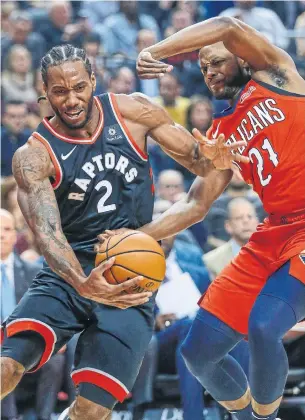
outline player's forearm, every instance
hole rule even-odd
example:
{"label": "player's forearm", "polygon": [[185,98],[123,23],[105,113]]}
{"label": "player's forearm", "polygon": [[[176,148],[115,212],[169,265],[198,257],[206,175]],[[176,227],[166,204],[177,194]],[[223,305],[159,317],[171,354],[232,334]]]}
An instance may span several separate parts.
{"label": "player's forearm", "polygon": [[186,229],[190,226],[200,221],[205,217],[214,201],[218,198],[228,184],[232,176],[232,170],[219,171],[215,169],[209,173],[204,177],[197,177],[193,183],[186,197],[176,203],[169,209],[156,219],[150,223],[145,225],[139,229],[153,237],[154,239],[159,240],[172,236]]}
{"label": "player's forearm", "polygon": [[224,41],[228,39],[235,27],[234,20],[230,18],[222,17],[215,17],[183,29],[175,34],[156,44],[143,50],[150,52],[155,59],[160,60],[178,54],[197,50],[207,45],[210,45],[220,41]]}
{"label": "player's forearm", "polygon": [[80,264],[74,252],[62,231],[58,209],[50,194],[48,194],[48,188],[43,182],[37,187],[28,192],[19,189],[18,194],[18,203],[27,222],[34,234],[38,245],[47,262],[52,270],[70,284],[77,290],[80,285],[85,281],[86,277]]}

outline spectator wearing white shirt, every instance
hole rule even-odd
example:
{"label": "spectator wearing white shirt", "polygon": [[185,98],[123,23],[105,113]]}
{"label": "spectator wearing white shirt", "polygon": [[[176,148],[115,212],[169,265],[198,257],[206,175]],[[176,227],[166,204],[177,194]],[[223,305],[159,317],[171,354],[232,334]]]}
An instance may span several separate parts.
{"label": "spectator wearing white shirt", "polygon": [[271,43],[285,50],[288,47],[289,41],[286,28],[277,14],[272,10],[262,7],[256,7],[256,0],[240,0],[234,2],[235,6],[227,9],[220,13],[220,16],[229,17],[234,17],[241,20],[266,36]]}

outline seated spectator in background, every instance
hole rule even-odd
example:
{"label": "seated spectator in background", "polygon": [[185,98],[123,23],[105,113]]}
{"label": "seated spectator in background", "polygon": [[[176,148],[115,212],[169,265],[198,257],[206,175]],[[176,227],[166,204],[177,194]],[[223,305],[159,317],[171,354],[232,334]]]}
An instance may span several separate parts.
{"label": "seated spectator in background", "polygon": [[9,17],[10,29],[10,34],[2,40],[2,64],[6,59],[7,55],[11,48],[13,46],[17,44],[25,46],[31,54],[33,66],[34,69],[38,69],[40,65],[40,61],[46,50],[45,41],[43,37],[39,33],[35,32],[32,24],[32,20],[29,14],[25,11],[16,10],[11,13]]}
{"label": "seated spectator in background", "polygon": [[240,0],[238,1],[234,1],[234,7],[227,9],[220,13],[220,16],[229,17],[234,17],[241,20],[254,28],[266,36],[271,43],[283,49],[287,49],[289,42],[287,35],[287,31],[283,23],[279,17],[274,11],[264,7],[256,7],[256,0]]}
{"label": "seated spectator in background", "polygon": [[213,109],[211,101],[207,98],[199,96],[195,96],[190,98],[191,102],[189,107],[187,111],[187,128],[191,133],[193,128],[197,128],[201,133],[201,134],[206,135],[207,130],[211,126],[212,122],[213,113]]}
{"label": "seated spectator in background", "polygon": [[11,27],[11,23],[9,19],[9,18],[12,12],[18,8],[18,6],[17,2],[13,1],[4,1],[6,2],[1,2],[1,12],[0,16],[1,20],[1,33],[2,49],[3,47],[3,41],[10,36]]}
{"label": "seated spectator in background", "polygon": [[224,193],[215,201],[205,219],[205,223],[208,228],[209,233],[207,243],[206,250],[211,250],[227,242],[231,237],[225,229],[225,221],[227,217],[227,208],[228,204],[233,198],[240,197],[246,197],[254,206],[259,220],[261,223],[266,215],[260,200],[255,192],[241,178],[238,170],[234,168],[232,180],[230,182]]}
{"label": "seated spectator in background", "polygon": [[120,68],[112,72],[111,76],[110,77],[108,91],[117,94],[128,94],[126,95],[133,93],[135,89],[135,76],[131,69],[127,67],[120,67]]}
{"label": "seated spectator in background", "polygon": [[[154,97],[159,95],[159,84],[158,79],[152,79],[144,80],[140,79],[135,70],[136,82],[135,90],[144,94],[150,97]],[[145,29],[141,29],[138,33],[136,41],[138,55],[144,48],[147,48],[157,42],[157,37],[155,32],[151,30]]]}
{"label": "seated spectator in background", "polygon": [[165,108],[169,114],[172,119],[177,123],[185,127],[186,127],[187,110],[190,104],[190,99],[180,96],[181,91],[181,87],[180,82],[176,73],[172,72],[170,73],[166,73],[159,81],[160,97],[156,97],[155,100]]}
{"label": "seated spectator in background", "polygon": [[227,207],[227,219],[225,222],[225,229],[231,239],[227,242],[215,249],[203,255],[203,260],[210,273],[211,280],[215,279],[226,265],[239,253],[241,247],[245,245],[255,231],[259,221],[257,217],[255,208],[251,202],[245,198],[239,197],[240,198],[235,198],[230,201]]}
{"label": "seated spectator in background", "polygon": [[180,199],[182,195],[186,193],[184,185],[184,180],[183,176],[179,171],[175,170],[165,170],[160,173],[158,179],[156,193],[158,197],[169,202],[174,203]]}
{"label": "seated spectator in background", "polygon": [[110,15],[115,14],[119,12],[119,1],[106,1],[108,0],[98,1],[86,0],[81,2],[80,14],[88,17],[91,28],[95,25],[103,25],[104,20]]}
{"label": "seated spectator in background", "polygon": [[1,175],[5,177],[12,175],[12,158],[17,148],[25,144],[32,133],[26,128],[27,108],[26,104],[22,101],[23,97],[21,95],[18,100],[10,101],[4,104],[1,131]]}
{"label": "seated spectator in background", "polygon": [[[203,388],[194,376],[189,372],[181,355],[180,350],[181,345],[187,335],[192,323],[193,318],[198,310],[197,301],[201,294],[205,292],[209,284],[209,276],[205,267],[197,258],[201,259],[202,253],[189,246],[179,250],[175,236],[161,241],[166,258],[166,275],[156,299],[157,311],[155,322],[155,333],[151,341],[132,392],[133,400],[135,406],[133,420],[142,420],[145,404],[153,401],[153,386],[156,373],[178,374],[180,393],[182,404],[184,420],[205,420],[206,416],[203,397]],[[230,354],[238,359],[248,372],[248,346],[246,342],[241,342]]]}
{"label": "seated spectator in background", "polygon": [[159,41],[160,37],[159,29],[156,21],[150,16],[138,12],[138,2],[134,0],[128,1],[120,1],[120,13],[110,16],[104,21],[103,30],[103,43],[106,53],[111,55],[119,52],[124,53],[130,57],[136,59],[137,55],[136,40],[138,31],[142,29],[149,29],[155,32]]}
{"label": "seated spectator in background", "polygon": [[21,100],[27,103],[36,102],[37,98],[37,94],[34,87],[34,75],[32,69],[32,61],[30,53],[26,47],[19,45],[13,45],[11,48],[7,56],[7,61],[4,66],[4,70],[2,74],[2,85],[3,99],[6,101],[16,101]]}
{"label": "seated spectator in background", "polygon": [[83,47],[92,66],[92,69],[95,75],[96,79],[96,85],[95,94],[98,95],[103,93],[106,91],[105,82],[104,77],[105,79],[105,70],[103,61],[102,50],[102,46],[100,36],[96,33],[93,32],[86,36],[83,42]]}
{"label": "seated spectator in background", "polygon": [[[158,198],[174,203],[183,197],[182,195],[186,194],[185,181],[183,176],[180,171],[174,170],[165,170],[160,172],[158,179],[156,191]],[[193,242],[197,244],[201,248],[203,248],[206,242],[207,238],[207,230],[203,222],[199,222],[191,226],[187,230],[191,236]]]}
{"label": "seated spectator in background", "polygon": [[[195,23],[191,14],[188,10],[178,9],[174,10],[171,16],[171,20],[169,26],[165,29],[164,36],[168,37],[181,30],[185,28],[194,24]],[[197,57],[196,60],[198,60],[198,56],[196,53]]]}
{"label": "seated spectator in background", "polygon": [[57,0],[48,3],[48,14],[45,19],[39,18],[36,23],[37,30],[39,31],[46,41],[46,52],[56,45],[63,44],[69,42],[78,47],[81,47],[84,36],[87,35],[91,28],[90,27],[86,18],[82,18],[77,22],[73,23],[73,13],[70,1],[63,1]]}
{"label": "seated spectator in background", "polygon": [[[0,209],[0,228],[1,278],[1,324],[12,313],[15,307],[30,286],[34,278],[42,265],[31,263],[20,258],[14,250],[17,238],[17,232],[13,215],[5,209]],[[64,364],[64,356],[60,354],[53,357],[38,373],[36,377],[37,381],[34,388],[38,387],[35,395],[37,403],[36,408],[37,416],[39,420],[50,420],[56,404],[57,396],[62,381],[61,374]],[[3,400],[1,406],[2,410],[1,419],[17,419],[19,414],[17,410],[16,397],[18,393],[23,391],[22,388],[27,381],[21,382],[17,389]]]}

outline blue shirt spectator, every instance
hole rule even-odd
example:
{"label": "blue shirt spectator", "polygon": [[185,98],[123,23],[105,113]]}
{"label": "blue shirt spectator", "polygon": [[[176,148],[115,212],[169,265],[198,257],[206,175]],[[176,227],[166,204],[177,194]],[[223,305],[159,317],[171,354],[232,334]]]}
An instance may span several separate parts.
{"label": "blue shirt spectator", "polygon": [[160,39],[159,29],[155,19],[150,16],[138,13],[138,2],[133,0],[134,1],[124,1],[120,2],[120,13],[109,17],[104,21],[103,37],[105,52],[109,54],[113,54],[118,52],[123,53],[136,60],[137,54],[136,42],[138,31],[142,29],[149,29],[154,31],[157,35],[157,39]]}

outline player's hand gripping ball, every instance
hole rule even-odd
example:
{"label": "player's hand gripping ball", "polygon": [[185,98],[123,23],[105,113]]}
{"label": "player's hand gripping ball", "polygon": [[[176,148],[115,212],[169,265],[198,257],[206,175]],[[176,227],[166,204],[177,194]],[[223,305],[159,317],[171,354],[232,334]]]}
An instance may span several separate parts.
{"label": "player's hand gripping ball", "polygon": [[160,245],[150,236],[141,232],[140,231],[129,231],[122,234],[111,236],[101,244],[99,244],[95,262],[96,266],[109,259],[115,256],[115,261],[111,268],[105,271],[103,275],[110,284],[119,284],[127,280],[142,275],[143,279],[139,285],[126,292],[131,293],[135,293],[145,291],[155,292],[161,284],[165,276],[166,265],[164,253]]}

